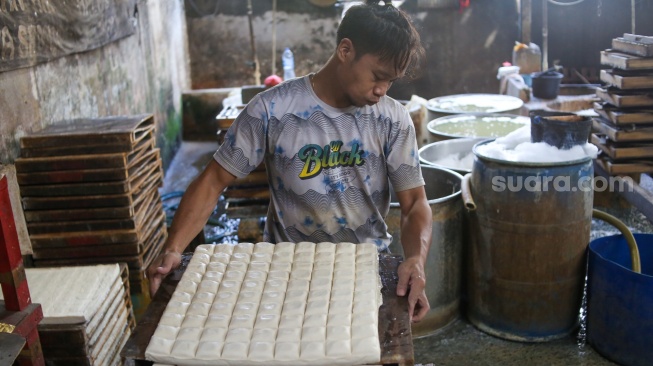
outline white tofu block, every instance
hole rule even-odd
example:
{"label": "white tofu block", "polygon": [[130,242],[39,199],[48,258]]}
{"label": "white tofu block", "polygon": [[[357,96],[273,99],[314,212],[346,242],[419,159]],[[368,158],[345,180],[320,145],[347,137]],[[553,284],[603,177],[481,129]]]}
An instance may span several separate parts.
{"label": "white tofu block", "polygon": [[326,336],[326,327],[322,326],[317,327],[302,327],[302,342],[306,341],[307,342],[320,342],[324,343]]}
{"label": "white tofu block", "polygon": [[292,263],[290,262],[271,262],[269,270],[270,272],[275,271],[281,271],[290,272],[292,268]]}
{"label": "white tofu block", "polygon": [[196,350],[199,344],[195,341],[178,340],[175,341],[170,354],[175,357],[188,359],[190,358],[194,358]]}
{"label": "white tofu block", "polygon": [[[193,298],[193,302],[195,303],[199,303],[208,304],[208,308],[212,304],[215,297],[215,293],[204,291],[199,290],[198,286],[198,291]],[[193,304],[192,303],[191,308]]]}
{"label": "white tofu block", "polygon": [[184,319],[184,315],[174,312],[168,312],[164,311],[164,313],[161,318],[159,322],[159,325],[166,325],[171,326],[180,327]]}
{"label": "white tofu block", "polygon": [[256,319],[254,326],[255,329],[267,328],[274,329],[278,328],[279,323],[280,319],[280,316],[276,314],[259,314]]}
{"label": "white tofu block", "polygon": [[252,302],[237,302],[234,307],[233,310],[233,315],[239,315],[246,314],[254,316],[256,315],[258,308],[258,303]]}
{"label": "white tofu block", "polygon": [[357,356],[372,355],[376,354],[380,355],[380,346],[379,342],[378,337],[369,337],[371,338],[354,339],[351,341],[352,349],[352,355]]}
{"label": "white tofu block", "polygon": [[263,272],[266,276],[269,271],[270,266],[270,262],[253,261],[249,263],[248,271],[256,271]]}
{"label": "white tofu block", "polygon": [[171,340],[175,340],[175,339],[180,328],[178,327],[171,326],[160,324],[159,324],[156,329],[153,335],[153,337]]}
{"label": "white tofu block", "polygon": [[207,292],[216,293],[218,292],[219,284],[219,282],[211,280],[208,280],[204,279],[198,286],[197,291],[203,291]]}
{"label": "white tofu block", "polygon": [[277,333],[276,338],[276,342],[300,342],[302,332],[302,328],[280,328]]}
{"label": "white tofu block", "polygon": [[275,342],[275,360],[280,361],[294,361],[300,358],[300,342]]}
{"label": "white tofu block", "polygon": [[327,315],[325,314],[316,314],[312,315],[305,315],[303,322],[303,326],[306,327],[315,326],[319,326],[323,327],[326,326],[327,320]]}
{"label": "white tofu block", "polygon": [[196,352],[196,356],[198,359],[209,360],[214,360],[219,358],[223,348],[224,344],[223,342],[213,341],[203,341],[200,342]]}
{"label": "white tofu block", "polygon": [[316,244],[311,242],[300,242],[296,244],[295,251],[297,253],[306,252],[310,253],[314,253],[316,248]]}
{"label": "white tofu block", "polygon": [[228,330],[225,339],[226,346],[229,343],[238,343],[240,342],[249,343],[251,338],[252,332],[251,326],[250,328],[233,328]]}
{"label": "white tofu block", "polygon": [[290,315],[299,316],[301,320],[304,314],[306,305],[305,301],[297,300],[292,300],[290,301],[285,301],[283,305],[282,315]]}
{"label": "white tofu block", "polygon": [[326,327],[326,337],[327,341],[331,341],[341,339],[351,339],[351,327],[347,326],[335,326],[331,325]]}
{"label": "white tofu block", "polygon": [[267,291],[267,286],[266,289],[262,294],[261,301],[261,303],[269,303],[282,304],[284,300],[285,294],[284,292],[278,291]]}
{"label": "white tofu block", "polygon": [[246,328],[250,329],[253,328],[256,318],[256,316],[249,314],[241,314],[237,315],[232,315],[231,321],[229,325],[229,329],[242,328]]}
{"label": "white tofu block", "polygon": [[249,351],[248,356],[249,360],[259,362],[269,361],[274,359],[274,351],[275,347],[273,342],[251,342],[249,347]]}
{"label": "white tofu block", "polygon": [[181,340],[192,341],[196,343],[199,342],[200,337],[202,332],[202,328],[180,328],[180,329],[177,335],[177,340]]}
{"label": "white tofu block", "polygon": [[205,328],[202,333],[200,338],[200,342],[213,342],[223,344],[225,340],[227,332],[227,328]]}
{"label": "white tofu block", "polygon": [[278,302],[263,302],[259,305],[258,314],[261,315],[280,315],[282,310],[282,303]]}
{"label": "white tofu block", "polygon": [[355,339],[368,338],[375,337],[378,333],[378,326],[373,323],[368,324],[364,324],[355,326],[351,328],[351,339]]}
{"label": "white tofu block", "polygon": [[318,315],[327,314],[328,312],[329,306],[329,302],[322,300],[316,300],[314,301],[309,301],[306,305],[305,311],[304,315]]}
{"label": "white tofu block", "polygon": [[193,295],[189,293],[180,291],[175,291],[171,297],[170,301],[175,301],[180,302],[189,303],[192,301]]}
{"label": "white tofu block", "polygon": [[211,257],[210,264],[220,263],[221,264],[225,264],[225,265],[229,263],[231,258],[231,254],[222,252],[215,252]]}
{"label": "white tofu block", "polygon": [[169,355],[171,352],[175,342],[176,341],[172,340],[156,337],[152,337],[149,342],[147,349],[148,353],[159,355]]}
{"label": "white tofu block", "polygon": [[329,314],[337,314],[341,313],[350,314],[352,313],[352,308],[353,302],[351,299],[344,298],[340,299],[334,299],[330,301],[328,311]]}
{"label": "white tofu block", "polygon": [[252,243],[239,243],[235,245],[233,252],[234,254],[239,253],[251,254],[253,251],[255,245]]}
{"label": "white tofu block", "polygon": [[279,324],[279,328],[301,328],[302,326],[303,321],[303,317],[295,314],[287,315],[282,312],[281,317],[280,323]]}
{"label": "white tofu block", "polygon": [[349,339],[343,339],[337,340],[327,340],[326,345],[326,354],[327,358],[335,358],[335,359],[347,357],[351,356],[351,343]]}
{"label": "white tofu block", "polygon": [[186,310],[186,315],[201,315],[205,316],[208,315],[211,305],[207,303],[201,302],[193,302],[188,308],[187,312]]}
{"label": "white tofu block", "polygon": [[181,328],[203,327],[206,321],[207,317],[208,316],[186,314],[181,324]]}
{"label": "white tofu block", "polygon": [[274,244],[267,242],[260,242],[256,244],[254,248],[253,253],[273,253],[275,249],[275,244]]}
{"label": "white tofu block", "polygon": [[336,245],[330,242],[323,242],[316,244],[316,253],[330,252],[335,253],[336,249]]}
{"label": "white tofu block", "polygon": [[218,245],[214,245],[214,248],[213,253],[225,253],[231,255],[233,252],[235,246],[231,244],[216,244]]}
{"label": "white tofu block", "polygon": [[261,328],[257,329],[253,329],[252,334],[251,341],[268,342],[274,342],[277,334],[277,330],[276,329],[266,328]]}
{"label": "white tofu block", "polygon": [[351,326],[352,322],[351,314],[349,313],[329,313],[327,316],[327,326]]}
{"label": "white tofu block", "polygon": [[237,302],[250,302],[259,303],[262,296],[262,289],[257,291],[256,290],[252,291],[241,291],[239,295],[238,294]]}
{"label": "white tofu block", "polygon": [[222,359],[229,360],[246,360],[249,349],[249,342],[228,342],[224,344],[221,356]]}
{"label": "white tofu block", "polygon": [[206,271],[203,276],[202,281],[209,280],[217,282],[221,281],[224,275],[224,272],[218,271]]}
{"label": "white tofu block", "polygon": [[250,261],[250,254],[247,253],[235,252],[231,255],[230,265],[234,263],[241,262],[248,264]]}
{"label": "white tofu block", "polygon": [[231,316],[226,314],[214,314],[210,313],[207,317],[205,324],[205,328],[222,328],[226,329],[228,327],[231,320]]}
{"label": "white tofu block", "polygon": [[324,288],[320,289],[313,289],[309,291],[308,296],[308,301],[313,301],[322,300],[327,301],[331,298],[331,293],[330,289]]}
{"label": "white tofu block", "polygon": [[309,341],[302,341],[300,348],[300,359],[308,361],[321,360],[325,358],[325,344],[323,340],[321,341],[315,341],[317,342]]}
{"label": "white tofu block", "polygon": [[275,254],[280,253],[294,253],[295,249],[295,244],[290,242],[280,242],[275,245],[275,249],[274,252]]}
{"label": "white tofu block", "polygon": [[218,301],[214,302],[209,313],[209,315],[218,315],[231,316],[232,313],[235,306],[235,302],[223,302]]}

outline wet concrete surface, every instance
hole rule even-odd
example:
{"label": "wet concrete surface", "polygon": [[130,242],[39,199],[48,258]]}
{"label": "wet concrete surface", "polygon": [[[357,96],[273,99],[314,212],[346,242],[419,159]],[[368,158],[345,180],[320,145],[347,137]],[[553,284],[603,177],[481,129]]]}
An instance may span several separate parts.
{"label": "wet concrete surface", "polygon": [[[446,327],[436,330],[433,335],[413,339],[415,363],[425,365],[430,364],[446,366],[521,365],[550,365],[588,366],[617,365],[602,356],[590,345],[579,340],[577,331],[566,337],[558,340],[538,343],[524,343],[505,340],[480,331],[465,319],[463,310],[461,317]],[[218,146],[217,142],[184,142],[168,170],[161,190],[161,194],[185,190],[195,176],[200,173]],[[595,207],[620,219],[635,233],[653,233],[653,225],[642,213],[615,194],[602,193],[595,196]],[[590,240],[620,233],[616,228],[600,220],[592,220]],[[646,187],[653,186],[650,177],[644,177],[641,186]]]}

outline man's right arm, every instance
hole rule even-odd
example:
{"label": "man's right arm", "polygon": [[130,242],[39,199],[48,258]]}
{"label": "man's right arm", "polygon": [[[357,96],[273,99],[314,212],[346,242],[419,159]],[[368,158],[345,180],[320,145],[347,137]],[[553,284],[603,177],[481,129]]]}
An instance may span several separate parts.
{"label": "man's right arm", "polygon": [[223,190],[236,178],[213,159],[212,159],[201,174],[188,186],[177,209],[162,252],[147,269],[147,277],[150,283],[150,293],[153,297],[164,278],[174,269],[180,265],[181,255],[190,242],[205,225],[216,205]]}

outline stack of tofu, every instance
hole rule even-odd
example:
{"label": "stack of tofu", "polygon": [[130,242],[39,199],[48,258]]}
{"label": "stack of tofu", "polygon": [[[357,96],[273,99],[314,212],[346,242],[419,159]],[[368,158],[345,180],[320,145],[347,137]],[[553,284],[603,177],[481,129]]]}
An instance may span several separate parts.
{"label": "stack of tofu", "polygon": [[597,96],[603,101],[594,103],[594,108],[600,117],[594,117],[592,141],[604,152],[596,161],[608,173],[614,175],[628,175],[653,172],[653,37],[626,34],[612,40],[612,48],[601,52],[601,63],[612,68],[601,70],[601,81],[605,83],[604,87],[597,89]]}

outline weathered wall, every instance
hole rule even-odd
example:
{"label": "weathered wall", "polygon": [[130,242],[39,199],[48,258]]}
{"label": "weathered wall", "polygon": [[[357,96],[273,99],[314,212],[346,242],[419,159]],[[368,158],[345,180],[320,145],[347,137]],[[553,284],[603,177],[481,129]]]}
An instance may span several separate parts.
{"label": "weathered wall", "polygon": [[60,123],[72,118],[153,113],[157,124],[157,145],[161,148],[165,167],[169,163],[179,142],[182,109],[181,102],[182,90],[190,88],[190,76],[183,0],[137,0],[132,13],[136,28],[135,34],[90,51],[69,55],[27,68],[17,69],[0,73],[0,163],[11,163],[20,155],[19,142],[20,137],[49,125]]}
{"label": "weathered wall", "polygon": [[[471,0],[468,8],[461,10],[456,0],[448,1],[453,5],[428,9],[420,6],[428,1],[406,0],[401,7],[412,16],[422,38],[427,57],[421,77],[409,83],[396,83],[388,94],[400,99],[409,99],[413,93],[428,99],[443,95],[473,92],[498,93],[497,69],[505,61],[511,61],[514,43],[521,40],[519,0]],[[245,63],[252,59],[250,44],[246,0],[188,0],[186,5],[193,88],[236,87],[253,83],[252,69]],[[573,68],[591,75],[601,67],[599,60],[600,51],[610,47],[611,39],[630,31],[630,1],[585,0],[577,6],[549,6],[549,62],[558,59],[570,74]],[[295,53],[297,76],[315,71],[328,59],[335,45],[335,33],[342,9],[337,7],[321,8],[312,5],[306,0],[278,0],[277,22],[276,73],[282,75],[280,55],[285,46],[290,45]],[[253,0],[253,22],[258,57],[260,61],[262,77],[271,74],[272,0]],[[653,14],[653,1],[637,1],[636,8],[638,34],[653,35],[653,22],[647,21]],[[531,40],[542,47],[542,0],[532,0],[532,19]],[[568,77],[568,82],[580,82]]]}

